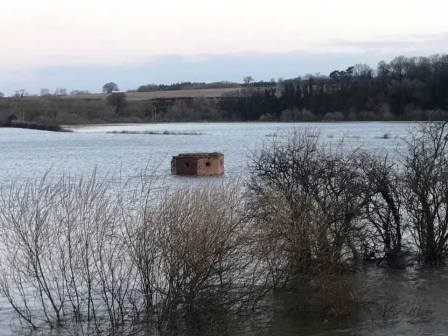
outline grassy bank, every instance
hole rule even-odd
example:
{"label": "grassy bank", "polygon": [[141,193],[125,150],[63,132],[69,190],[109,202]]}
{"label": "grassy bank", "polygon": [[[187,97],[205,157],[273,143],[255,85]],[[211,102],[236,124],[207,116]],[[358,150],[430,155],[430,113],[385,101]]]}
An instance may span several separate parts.
{"label": "grassy bank", "polygon": [[184,93],[176,92],[164,92],[162,99],[159,94],[153,92],[147,93],[130,93],[116,99],[108,99],[108,95],[94,95],[75,97],[27,97],[19,99],[15,98],[6,98],[0,99],[0,121],[6,122],[10,118],[14,118],[22,122],[50,125],[68,125],[79,124],[143,122],[178,121],[220,121],[225,119],[219,109],[219,97],[215,97],[216,91],[204,93],[192,90],[186,90],[190,96],[183,97]]}
{"label": "grassy bank", "polygon": [[69,130],[65,129],[60,126],[56,125],[49,125],[39,124],[28,122],[20,122],[14,121],[12,122],[0,122],[0,128],[14,128],[29,129],[46,131],[57,132],[71,132],[71,130]]}

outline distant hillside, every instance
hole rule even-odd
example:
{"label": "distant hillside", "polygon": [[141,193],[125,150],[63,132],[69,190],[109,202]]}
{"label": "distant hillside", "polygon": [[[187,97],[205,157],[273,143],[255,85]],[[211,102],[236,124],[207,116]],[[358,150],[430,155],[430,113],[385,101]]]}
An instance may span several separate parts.
{"label": "distant hillside", "polygon": [[[127,92],[126,95],[128,101],[135,101],[146,100],[161,99],[184,98],[217,98],[221,97],[226,94],[231,93],[235,93],[241,90],[240,88],[217,88],[213,89],[196,89],[174,90],[143,92]],[[71,98],[86,99],[96,99],[94,98],[106,99],[107,95],[103,93],[101,94],[94,94],[71,96],[64,96],[60,97],[69,99]]]}
{"label": "distant hillside", "polygon": [[12,118],[21,122],[27,122],[48,125],[59,125],[101,123],[130,122],[191,121],[197,121],[201,120],[216,121],[224,120],[223,115],[219,108],[219,101],[225,97],[242,96],[241,89],[235,88],[219,88],[217,89],[200,89],[142,92],[118,92],[111,94],[93,94],[54,96],[33,96],[0,98],[0,123]]}
{"label": "distant hillside", "polygon": [[113,94],[52,95],[17,98],[0,98],[0,122],[13,118],[18,121],[52,125],[88,123],[135,122],[218,121],[366,121],[395,120],[399,121],[412,120],[448,120],[448,55],[437,55],[430,57],[398,57],[388,63],[381,61],[375,70],[364,64],[359,64],[340,70],[336,70],[327,75],[313,75],[269,82],[254,82],[251,77],[247,77],[244,84],[224,84],[231,87],[206,87],[218,85],[217,83],[180,83],[168,85],[143,85],[138,90],[145,90],[149,92],[117,92],[118,86],[114,83],[106,83],[114,85]]}

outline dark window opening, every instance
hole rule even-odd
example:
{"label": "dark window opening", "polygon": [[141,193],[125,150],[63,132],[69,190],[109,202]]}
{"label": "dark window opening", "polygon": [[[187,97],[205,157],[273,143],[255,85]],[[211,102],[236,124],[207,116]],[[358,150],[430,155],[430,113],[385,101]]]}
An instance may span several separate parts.
{"label": "dark window opening", "polygon": [[206,162],[206,166],[210,166],[210,162]]}
{"label": "dark window opening", "polygon": [[190,165],[187,161],[185,164],[186,167],[190,167]]}

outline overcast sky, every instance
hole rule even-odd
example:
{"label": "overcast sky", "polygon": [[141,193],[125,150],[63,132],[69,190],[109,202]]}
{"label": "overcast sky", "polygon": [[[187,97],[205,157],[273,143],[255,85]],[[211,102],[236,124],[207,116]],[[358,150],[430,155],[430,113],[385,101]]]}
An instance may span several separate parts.
{"label": "overcast sky", "polygon": [[122,89],[129,89],[145,83],[164,83],[191,80],[198,81],[239,80],[247,74],[257,79],[283,78],[318,72],[323,73],[355,63],[375,64],[381,59],[389,60],[396,55],[426,55],[448,52],[448,0],[377,0],[373,1],[355,0],[237,0],[216,1],[212,0],[75,0],[39,0],[15,1],[0,0],[0,91],[10,93],[19,87],[35,93],[42,87],[57,88],[99,90],[104,82],[112,80],[117,82]]}

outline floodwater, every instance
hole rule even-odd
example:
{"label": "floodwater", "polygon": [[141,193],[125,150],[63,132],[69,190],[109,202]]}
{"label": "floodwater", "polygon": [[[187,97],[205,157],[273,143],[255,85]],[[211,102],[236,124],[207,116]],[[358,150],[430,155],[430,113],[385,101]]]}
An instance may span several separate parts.
{"label": "floodwater", "polygon": [[[281,141],[294,130],[311,129],[319,132],[321,141],[336,144],[343,140],[346,145],[374,151],[385,151],[397,156],[403,149],[403,140],[416,125],[412,123],[234,123],[177,123],[173,124],[103,125],[76,127],[72,133],[60,133],[6,128],[0,130],[0,183],[4,185],[39,178],[48,171],[50,176],[65,174],[75,176],[87,176],[95,170],[98,176],[109,178],[130,178],[139,174],[148,167],[157,167],[158,174],[171,184],[195,183],[203,179],[170,176],[170,160],[173,155],[184,152],[220,151],[225,155],[225,179],[244,175],[251,156],[275,138]],[[289,293],[276,292],[269,296],[265,308],[240,322],[233,323],[218,334],[239,335],[442,335],[448,334],[448,272],[446,268],[433,269],[412,267],[405,270],[389,270],[370,265],[352,277],[360,308],[355,316],[335,322],[322,316],[304,316],[296,307],[301,298]],[[17,325],[14,314],[5,299],[0,296],[0,335],[22,334],[14,330]]]}
{"label": "floodwater", "polygon": [[176,123],[174,124],[141,124],[107,125],[76,127],[73,133],[63,133],[7,128],[0,129],[0,179],[2,183],[42,177],[47,171],[51,175],[59,175],[63,173],[78,176],[86,176],[96,169],[98,175],[112,177],[130,177],[140,173],[147,168],[157,168],[158,173],[173,183],[182,183],[190,178],[170,177],[170,161],[172,156],[184,152],[222,152],[225,156],[225,165],[226,177],[244,174],[252,153],[256,152],[262,148],[263,144],[271,142],[276,137],[280,142],[287,134],[299,129],[311,129],[319,133],[322,141],[336,144],[342,140],[349,146],[359,146],[372,150],[388,150],[395,153],[397,147],[403,144],[402,140],[415,125],[411,123]]}

